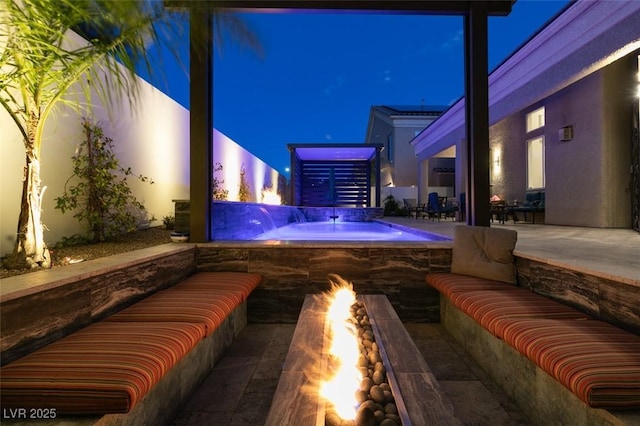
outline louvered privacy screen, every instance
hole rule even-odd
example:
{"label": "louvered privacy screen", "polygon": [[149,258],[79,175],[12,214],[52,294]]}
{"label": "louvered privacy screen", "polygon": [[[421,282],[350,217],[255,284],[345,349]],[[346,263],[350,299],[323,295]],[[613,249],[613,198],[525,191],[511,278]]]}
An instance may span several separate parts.
{"label": "louvered privacy screen", "polygon": [[366,161],[299,161],[297,169],[299,173],[297,181],[296,190],[300,206],[323,206],[366,207],[370,205],[371,195],[370,163]]}

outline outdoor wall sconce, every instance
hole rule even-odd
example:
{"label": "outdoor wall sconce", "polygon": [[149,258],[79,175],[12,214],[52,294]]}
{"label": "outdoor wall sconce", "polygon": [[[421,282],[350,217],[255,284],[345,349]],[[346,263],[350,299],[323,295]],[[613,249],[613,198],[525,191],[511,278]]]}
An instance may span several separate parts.
{"label": "outdoor wall sconce", "polygon": [[559,140],[563,142],[569,141],[573,139],[573,125],[569,125],[564,127],[559,130]]}

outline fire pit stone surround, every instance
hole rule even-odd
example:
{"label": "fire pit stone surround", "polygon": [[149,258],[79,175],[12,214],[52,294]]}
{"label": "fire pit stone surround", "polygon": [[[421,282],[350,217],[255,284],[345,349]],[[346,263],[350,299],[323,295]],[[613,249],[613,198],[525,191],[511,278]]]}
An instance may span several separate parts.
{"label": "fire pit stone surround", "polygon": [[[430,424],[455,425],[461,424],[454,412],[453,406],[443,391],[386,297],[382,295],[362,295],[357,298],[365,304],[371,322],[378,334],[376,338],[389,361],[388,374],[394,377],[394,394],[403,426]],[[325,424],[324,415],[324,401],[320,401],[314,391],[314,385],[322,375],[323,367],[321,357],[313,356],[323,347],[325,340],[324,322],[325,318],[324,304],[318,295],[307,295],[305,299],[289,350],[271,406],[266,422],[266,426],[306,426],[320,426]]]}
{"label": "fire pit stone surround", "polygon": [[296,323],[306,294],[321,293],[330,289],[326,277],[331,273],[349,277],[357,294],[385,294],[400,317],[405,322],[439,322],[439,293],[425,284],[424,277],[429,273],[450,271],[451,261],[451,242],[440,241],[427,243],[344,242],[340,243],[303,242],[278,245],[265,242],[231,242],[198,244],[196,267],[203,271],[238,271],[259,273],[264,281],[254,291],[249,299],[249,321],[260,323]]}

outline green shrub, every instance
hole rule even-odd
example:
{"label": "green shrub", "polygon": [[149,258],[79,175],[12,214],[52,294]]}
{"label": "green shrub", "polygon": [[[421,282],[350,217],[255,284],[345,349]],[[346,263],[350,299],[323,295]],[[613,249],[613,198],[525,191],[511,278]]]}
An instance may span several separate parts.
{"label": "green shrub", "polygon": [[[119,161],[113,152],[113,140],[105,136],[102,128],[85,117],[82,122],[84,136],[76,155],[72,157],[73,163],[73,174],[67,181],[63,195],[56,199],[56,207],[64,213],[71,210],[75,211],[74,218],[86,225],[91,242],[100,242],[137,229],[140,225],[151,220],[143,205],[135,198],[126,179],[132,176],[143,182],[154,183],[148,178],[141,175],[134,175],[130,167],[126,168],[120,166]],[[68,186],[71,180],[77,181],[76,185]]]}

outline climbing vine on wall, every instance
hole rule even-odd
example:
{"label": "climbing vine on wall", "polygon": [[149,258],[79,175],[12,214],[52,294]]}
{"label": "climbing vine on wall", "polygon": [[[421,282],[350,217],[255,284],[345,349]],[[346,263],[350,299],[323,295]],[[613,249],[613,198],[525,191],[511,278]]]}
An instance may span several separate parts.
{"label": "climbing vine on wall", "polygon": [[215,173],[223,170],[223,165],[219,162],[215,164],[214,170],[214,175],[212,181],[212,196],[213,200],[224,201],[228,199],[228,195],[229,191],[223,188],[221,184],[224,184],[224,180],[218,179],[215,175]]}
{"label": "climbing vine on wall", "polygon": [[[134,196],[127,180],[128,177],[134,177],[143,182],[155,183],[144,175],[135,175],[130,167],[125,168],[121,166],[113,151],[113,140],[105,135],[100,125],[84,117],[82,124],[84,139],[80,144],[76,154],[72,157],[73,163],[73,174],[67,181],[63,195],[56,199],[56,208],[64,212],[71,210],[75,211],[74,218],[86,225],[91,242],[100,242],[130,231],[136,230],[139,224],[150,220],[144,206]],[[69,185],[73,180],[75,185]]]}

